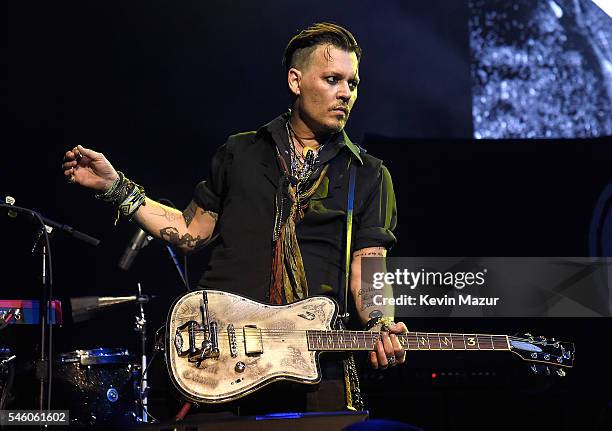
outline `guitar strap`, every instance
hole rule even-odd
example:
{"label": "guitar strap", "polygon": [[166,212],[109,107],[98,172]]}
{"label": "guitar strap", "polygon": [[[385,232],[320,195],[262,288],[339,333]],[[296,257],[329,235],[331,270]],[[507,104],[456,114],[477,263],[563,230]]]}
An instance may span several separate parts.
{"label": "guitar strap", "polygon": [[350,269],[351,259],[352,225],[355,191],[355,181],[356,169],[352,161],[352,156],[349,159],[349,180],[347,204],[346,233],[345,271],[343,312],[340,316],[346,325],[348,322],[349,317],[348,306],[348,295],[350,284]]}
{"label": "guitar strap", "polygon": [[[350,284],[350,277],[352,230],[352,224],[354,204],[356,167],[352,162],[352,157],[349,157],[349,180],[347,204],[346,237],[345,274],[343,312],[340,316],[339,324],[340,329],[344,329],[349,319],[348,304],[348,295]],[[360,384],[355,361],[353,353],[343,360],[346,397],[346,402],[348,410],[363,410],[364,406],[360,391]]]}

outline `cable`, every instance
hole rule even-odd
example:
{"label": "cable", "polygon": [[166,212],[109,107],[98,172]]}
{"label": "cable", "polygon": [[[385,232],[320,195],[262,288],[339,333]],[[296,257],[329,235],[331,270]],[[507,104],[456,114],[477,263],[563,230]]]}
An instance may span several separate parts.
{"label": "cable", "polygon": [[[191,291],[190,287],[188,274],[187,267],[187,261],[188,263],[187,255],[183,255],[183,270],[181,271],[177,260],[176,259],[176,255],[169,244],[166,247],[179,272],[179,274],[188,292]],[[178,210],[175,204],[170,200],[166,198],[159,198],[157,201],[160,203],[169,205],[171,207]]]}

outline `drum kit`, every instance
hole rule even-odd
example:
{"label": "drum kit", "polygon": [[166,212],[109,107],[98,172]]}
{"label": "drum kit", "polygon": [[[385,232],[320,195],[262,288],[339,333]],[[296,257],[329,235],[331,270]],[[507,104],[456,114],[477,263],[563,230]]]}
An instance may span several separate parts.
{"label": "drum kit", "polygon": [[[82,349],[55,355],[53,362],[53,409],[70,411],[70,424],[80,426],[98,426],[108,424],[123,427],[147,421],[146,400],[147,387],[146,378],[146,357],[144,351],[140,362],[128,349],[102,347],[86,350]],[[72,298],[73,321],[85,320],[90,316],[97,314],[100,308],[108,310],[119,304],[135,302],[140,306],[140,311],[136,316],[135,330],[145,337],[145,319],[143,305],[150,299],[146,294],[126,297],[104,297]],[[0,346],[0,410],[12,407],[9,402],[15,376],[16,356],[11,348]],[[34,307],[35,312],[24,307],[33,303],[37,307],[36,301],[0,301],[0,321],[5,326],[37,323],[37,319],[28,320],[27,316],[36,316],[38,310]],[[61,315],[61,303],[54,301],[56,317]],[[54,320],[51,324],[62,324],[61,320]],[[14,308],[7,308],[8,304]]]}
{"label": "drum kit", "polygon": [[[114,426],[124,430],[132,425],[148,421],[147,402],[147,358],[145,353],[146,331],[146,320],[143,306],[153,297],[143,294],[139,283],[137,295],[118,297],[88,297],[70,298],[72,322],[76,323],[88,320],[117,306],[131,303],[137,305],[135,330],[139,335],[142,352],[137,356],[125,348],[100,347],[87,350],[81,349],[59,354],[51,354],[54,350],[51,345],[53,328],[63,324],[62,305],[59,300],[52,300],[52,279],[49,275],[50,260],[49,255],[51,234],[58,230],[95,246],[99,241],[66,225],[51,220],[32,210],[15,206],[14,199],[7,198],[5,203],[0,203],[0,207],[12,218],[25,215],[39,224],[38,234],[31,254],[42,258],[42,283],[41,298],[0,300],[0,410],[19,408],[46,410],[69,410],[70,424],[80,426]],[[16,340],[20,329],[12,330],[22,325],[39,326],[42,334],[40,344],[32,343],[26,354],[10,344],[11,335]],[[36,394],[38,404],[34,406],[20,400],[18,392],[25,389],[30,394]],[[33,390],[35,381],[39,383],[40,389]],[[37,358],[28,357],[35,351]]]}

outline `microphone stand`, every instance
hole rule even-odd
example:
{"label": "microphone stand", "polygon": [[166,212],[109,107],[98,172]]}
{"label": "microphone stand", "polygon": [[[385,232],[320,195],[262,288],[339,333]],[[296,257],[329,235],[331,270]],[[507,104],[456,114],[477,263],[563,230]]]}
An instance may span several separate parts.
{"label": "microphone stand", "polygon": [[[52,365],[49,361],[52,357],[52,325],[47,329],[47,319],[49,315],[47,304],[50,298],[49,297],[52,293],[51,288],[51,284],[47,282],[47,269],[46,264],[48,256],[47,251],[47,245],[49,245],[49,237],[45,234],[47,244],[42,247],[42,282],[43,288],[40,306],[41,334],[41,344],[39,361],[36,364],[36,376],[39,380],[39,410],[42,411],[44,407],[45,382],[47,385],[47,409],[50,410],[52,369]],[[48,333],[49,346],[47,352],[45,348],[45,337]],[[41,228],[46,231],[46,225]],[[38,239],[34,246],[38,243]]]}
{"label": "microphone stand", "polygon": [[136,315],[136,323],[134,329],[135,331],[140,333],[141,343],[141,364],[142,370],[141,387],[139,387],[142,413],[142,417],[141,419],[143,423],[148,423],[148,409],[147,411],[148,403],[147,397],[148,389],[148,381],[147,374],[148,376],[146,349],[146,319],[143,304],[149,302],[149,297],[142,294],[141,283],[138,281],[138,297],[137,301],[139,306],[140,313]]}
{"label": "microphone stand", "polygon": [[95,246],[101,242],[97,239],[78,231],[67,225],[59,223],[45,217],[33,210],[9,204],[0,203],[0,208],[5,208],[10,212],[26,213],[38,221],[40,225],[40,231],[32,249],[34,254],[40,239],[44,237],[44,244],[41,249],[42,260],[41,264],[42,288],[40,307],[40,318],[41,340],[39,359],[36,363],[36,376],[40,383],[39,390],[39,412],[45,409],[50,410],[51,406],[52,378],[52,361],[50,361],[53,352],[52,347],[52,325],[50,321],[50,311],[48,303],[53,294],[52,262],[50,236],[54,228],[67,233],[75,238]]}

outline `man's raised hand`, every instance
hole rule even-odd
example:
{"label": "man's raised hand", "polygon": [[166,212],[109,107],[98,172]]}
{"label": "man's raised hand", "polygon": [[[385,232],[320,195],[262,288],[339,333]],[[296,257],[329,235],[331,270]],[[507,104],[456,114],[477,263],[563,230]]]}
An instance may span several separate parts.
{"label": "man's raised hand", "polygon": [[103,154],[83,147],[79,145],[68,151],[67,151],[64,157],[62,167],[66,179],[71,183],[75,183],[99,192],[103,192],[109,189],[113,182],[118,176],[117,172]]}

